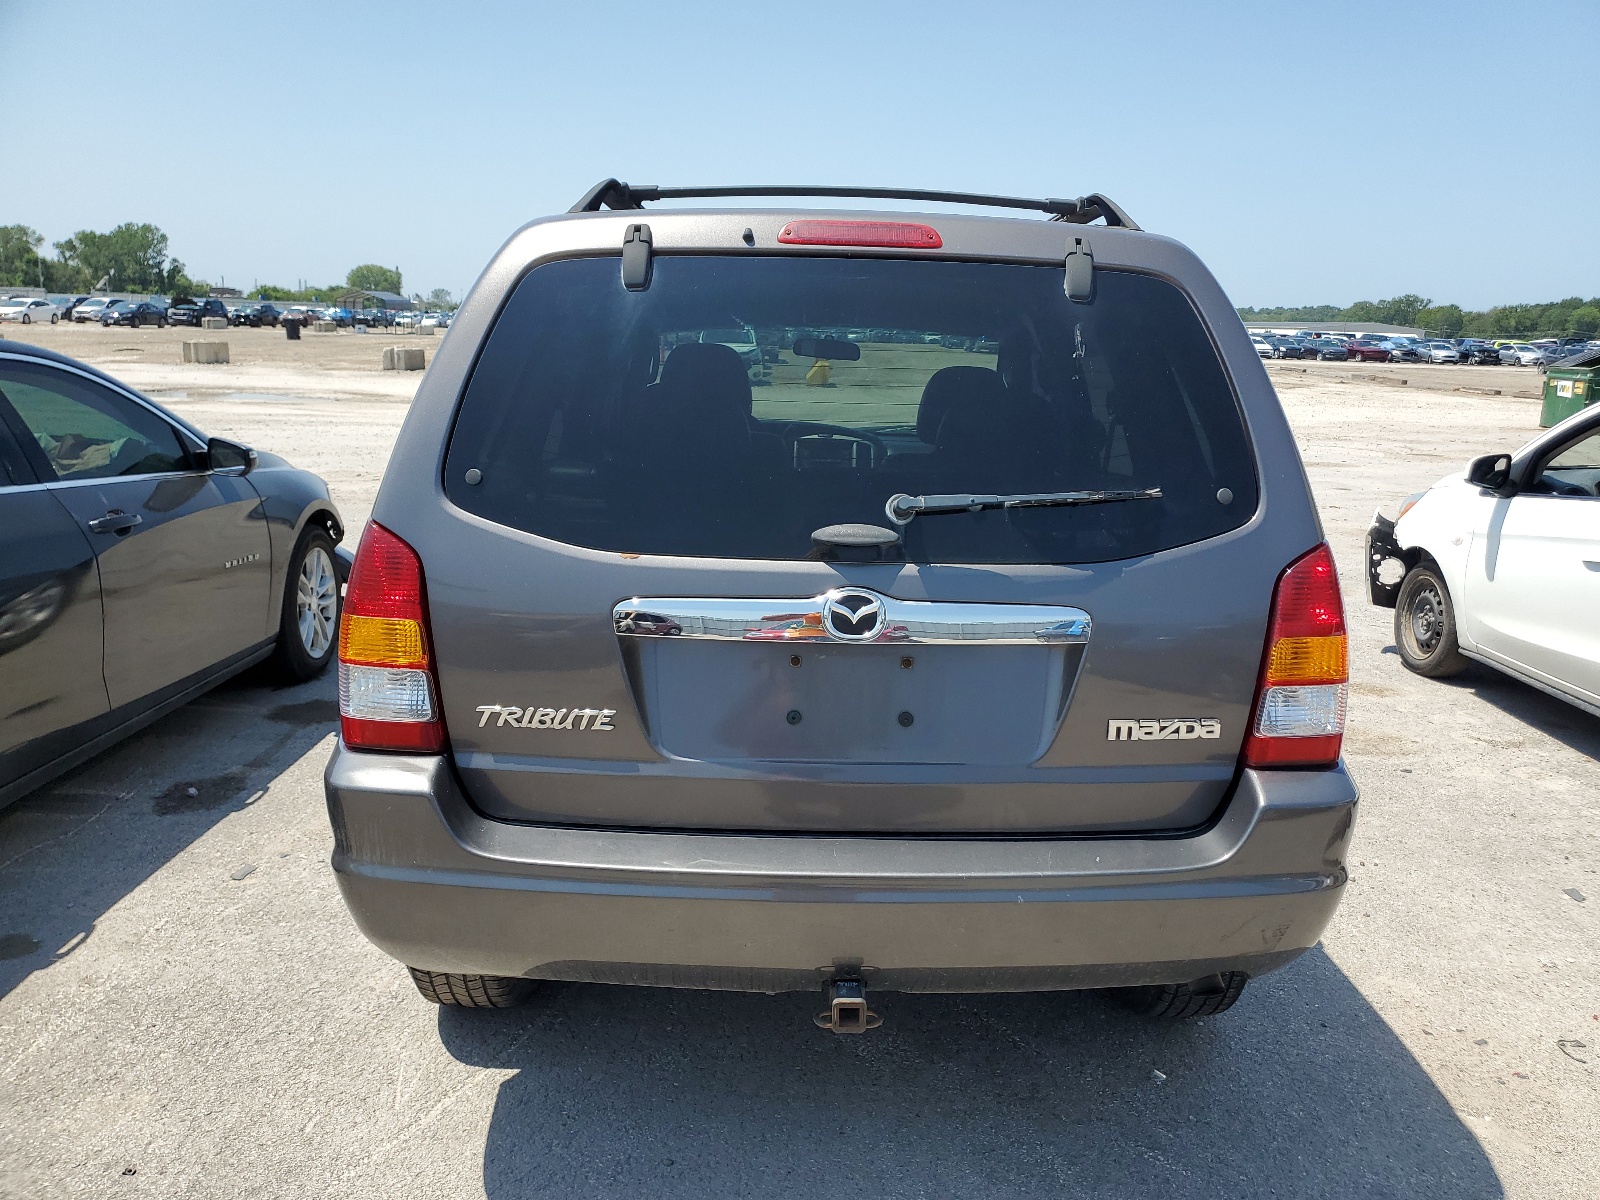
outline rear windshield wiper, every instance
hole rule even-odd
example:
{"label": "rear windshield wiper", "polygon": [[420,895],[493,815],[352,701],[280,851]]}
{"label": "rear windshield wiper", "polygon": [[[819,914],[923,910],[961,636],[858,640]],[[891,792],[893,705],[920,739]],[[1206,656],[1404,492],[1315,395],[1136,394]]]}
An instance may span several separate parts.
{"label": "rear windshield wiper", "polygon": [[916,496],[897,494],[889,499],[885,507],[887,517],[897,525],[908,525],[917,514],[931,515],[999,509],[1046,507],[1072,507],[1161,498],[1163,493],[1158,486],[1139,490],[1089,490],[1053,493],[1005,495],[938,495]]}

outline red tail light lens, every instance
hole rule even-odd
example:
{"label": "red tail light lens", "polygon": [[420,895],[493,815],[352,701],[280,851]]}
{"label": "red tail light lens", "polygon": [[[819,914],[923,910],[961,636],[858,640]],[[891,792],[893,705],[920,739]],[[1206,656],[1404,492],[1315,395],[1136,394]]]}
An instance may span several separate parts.
{"label": "red tail light lens", "polygon": [[1244,764],[1251,767],[1328,767],[1337,762],[1341,749],[1347,702],[1348,650],[1342,598],[1332,554],[1325,542],[1292,563],[1280,576],[1274,594],[1265,653],[1251,726],[1243,747]]}
{"label": "red tail light lens", "polygon": [[339,637],[339,692],[342,739],[351,749],[432,752],[443,750],[446,741],[433,669],[421,563],[413,548],[390,531],[372,521],[362,537],[348,585]]}
{"label": "red tail light lens", "polygon": [[784,244],[938,249],[942,247],[942,238],[935,229],[921,224],[894,222],[810,219],[791,221],[780,231],[777,241]]}

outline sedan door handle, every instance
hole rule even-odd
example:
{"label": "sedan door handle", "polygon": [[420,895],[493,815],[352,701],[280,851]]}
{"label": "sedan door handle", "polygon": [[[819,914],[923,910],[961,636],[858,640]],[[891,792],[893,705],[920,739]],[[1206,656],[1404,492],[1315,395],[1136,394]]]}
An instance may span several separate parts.
{"label": "sedan door handle", "polygon": [[122,534],[131,530],[142,522],[142,518],[137,514],[128,514],[120,510],[111,510],[104,516],[87,521],[90,532]]}

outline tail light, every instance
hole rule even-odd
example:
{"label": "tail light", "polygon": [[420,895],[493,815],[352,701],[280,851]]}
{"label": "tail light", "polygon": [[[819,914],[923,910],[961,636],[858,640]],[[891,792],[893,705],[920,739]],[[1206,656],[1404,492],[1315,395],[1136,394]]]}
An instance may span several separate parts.
{"label": "tail light", "polygon": [[1274,592],[1265,660],[1260,678],[1252,723],[1243,747],[1244,764],[1251,767],[1326,767],[1338,762],[1346,713],[1348,676],[1348,650],[1341,593],[1332,554],[1325,542],[1292,563],[1280,576]]}
{"label": "tail light", "polygon": [[406,542],[373,521],[363,535],[350,576],[340,628],[338,682],[342,739],[351,749],[436,752],[444,748],[446,740],[434,674],[420,558]]}

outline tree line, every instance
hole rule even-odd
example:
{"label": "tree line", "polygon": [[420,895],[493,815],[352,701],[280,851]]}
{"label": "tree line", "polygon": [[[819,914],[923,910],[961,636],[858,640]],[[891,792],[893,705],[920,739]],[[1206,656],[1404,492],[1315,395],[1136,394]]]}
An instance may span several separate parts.
{"label": "tree line", "polygon": [[189,278],[183,263],[168,253],[168,236],[154,225],[129,222],[105,233],[83,230],[53,244],[54,257],[42,253],[44,240],[35,230],[23,225],[0,226],[0,285],[40,287],[53,292],[76,293],[98,288],[130,292],[165,293],[195,289],[197,283]]}
{"label": "tree line", "polygon": [[[105,233],[83,230],[52,244],[53,257],[44,251],[44,238],[26,225],[0,226],[0,286],[34,287],[57,293],[78,294],[96,289],[163,295],[203,295],[211,286],[207,281],[191,279],[183,263],[169,254],[168,236],[154,225],[129,222]],[[350,289],[404,294],[401,270],[364,263],[349,270],[344,284],[290,289],[267,284],[252,290],[252,298],[274,301],[325,302]],[[430,296],[413,298],[436,308],[455,306],[448,289],[434,289]]]}
{"label": "tree line", "polygon": [[1432,300],[1412,293],[1385,300],[1357,302],[1345,308],[1329,305],[1290,307],[1238,308],[1239,316],[1247,322],[1275,321],[1316,323],[1336,321],[1363,322],[1422,327],[1429,334],[1446,337],[1515,338],[1522,339],[1549,336],[1592,336],[1600,331],[1600,297],[1588,299],[1577,297],[1546,303],[1504,305],[1481,311],[1467,311],[1454,304],[1435,305]]}

